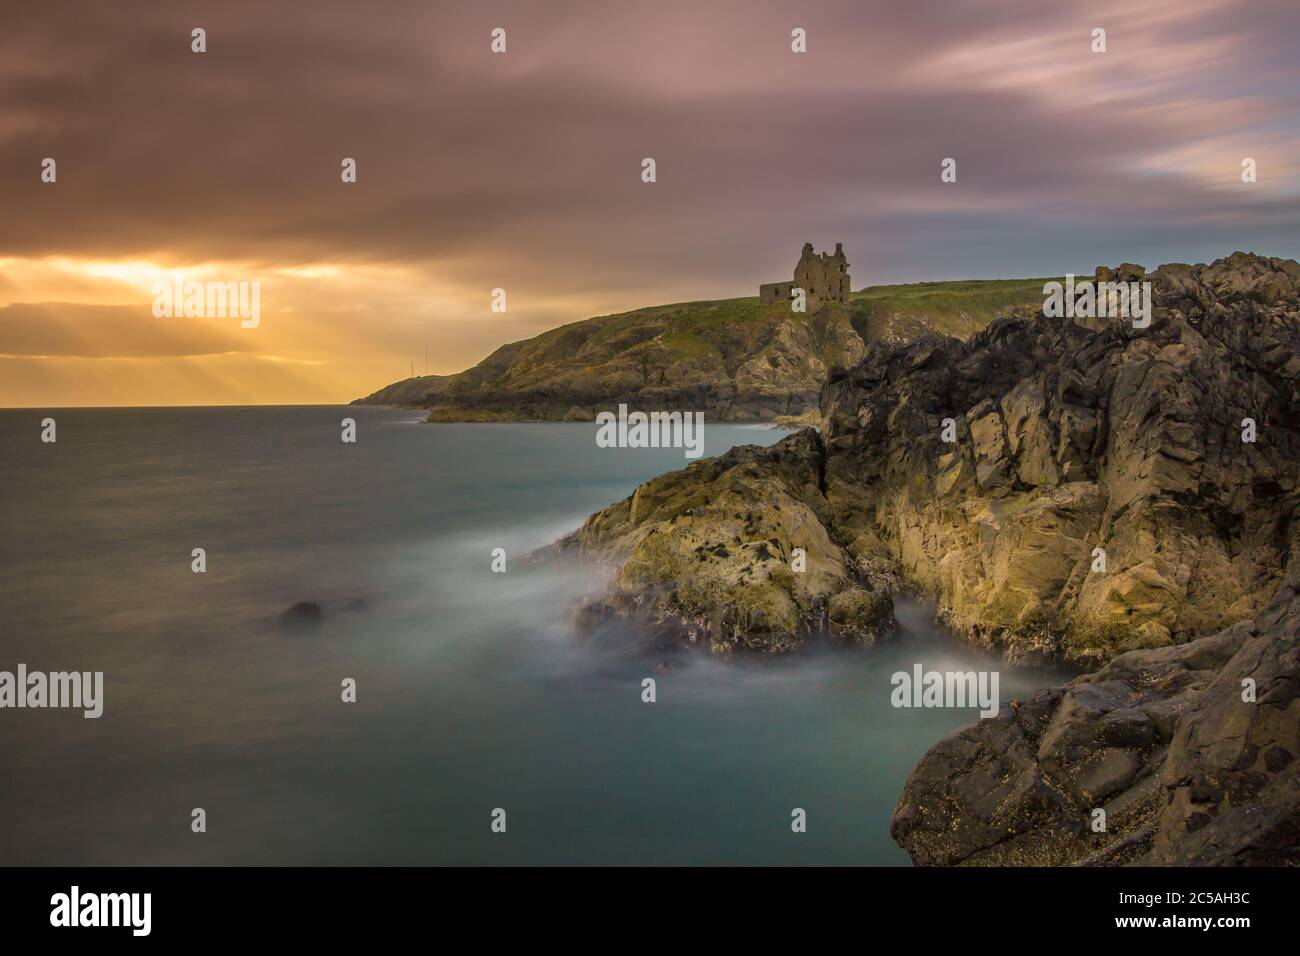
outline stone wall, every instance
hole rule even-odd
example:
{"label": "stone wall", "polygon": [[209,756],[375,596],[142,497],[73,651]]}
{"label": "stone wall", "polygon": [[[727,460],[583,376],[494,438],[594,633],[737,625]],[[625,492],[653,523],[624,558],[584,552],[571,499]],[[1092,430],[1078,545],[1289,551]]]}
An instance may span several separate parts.
{"label": "stone wall", "polygon": [[837,243],[833,254],[815,252],[811,243],[805,243],[793,273],[793,282],[768,283],[760,285],[760,299],[763,303],[788,302],[793,288],[802,288],[807,294],[807,311],[815,311],[825,302],[844,302],[852,288],[846,259],[841,243]]}
{"label": "stone wall", "polygon": [[794,286],[793,282],[775,282],[760,285],[760,301],[764,303],[786,302],[790,300],[791,292]]}

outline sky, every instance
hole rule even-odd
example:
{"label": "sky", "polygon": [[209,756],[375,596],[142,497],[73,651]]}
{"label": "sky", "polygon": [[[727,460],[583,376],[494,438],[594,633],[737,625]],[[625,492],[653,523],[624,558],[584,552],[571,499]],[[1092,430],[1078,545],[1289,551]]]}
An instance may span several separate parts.
{"label": "sky", "polygon": [[[345,403],[411,373],[461,371],[503,344],[570,322],[653,304],[756,294],[758,283],[788,279],[805,240],[826,251],[844,242],[855,287],[904,281],[1089,274],[1097,264],[1209,261],[1237,250],[1300,258],[1300,5],[1293,0],[1009,0],[893,3],[750,0],[243,2],[53,1],[5,5],[0,15],[0,406]],[[228,315],[154,315],[159,283],[258,283],[257,326]],[[956,159],[957,182],[941,182],[943,159]],[[1258,181],[1242,183],[1241,163],[1254,158]],[[343,159],[356,160],[356,182],[341,181]],[[193,29],[206,30],[206,52],[192,52]],[[791,50],[794,29],[806,31],[806,53]],[[1092,51],[1094,29],[1105,29],[1106,52]],[[642,181],[643,159],[655,159],[655,182]],[[491,310],[496,288],[506,290],[506,312]],[[505,30],[505,53],[491,50],[495,28]],[[55,181],[42,181],[45,159],[55,159]]]}

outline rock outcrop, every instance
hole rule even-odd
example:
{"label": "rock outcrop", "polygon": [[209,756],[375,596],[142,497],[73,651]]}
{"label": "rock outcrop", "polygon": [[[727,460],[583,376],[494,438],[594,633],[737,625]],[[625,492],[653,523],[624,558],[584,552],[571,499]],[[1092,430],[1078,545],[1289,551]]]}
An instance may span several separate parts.
{"label": "rock outcrop", "polygon": [[[561,544],[563,553],[600,557],[616,569],[607,611],[725,622],[718,649],[744,645],[747,632],[768,649],[793,650],[859,588],[871,594],[907,586],[935,595],[942,618],[959,633],[1016,658],[1039,654],[1094,667],[1127,650],[1184,643],[1256,615],[1276,590],[1287,565],[1300,484],[1300,265],[1238,253],[1208,266],[1167,265],[1151,276],[1155,306],[1148,328],[1118,318],[1066,319],[1037,314],[999,320],[966,341],[930,335],[907,343],[877,343],[852,370],[833,370],[821,396],[822,433],[804,432],[767,449],[743,449],[645,484],[628,500],[599,513]],[[808,571],[792,571],[795,547],[807,553]]]}
{"label": "rock outcrop", "polygon": [[870,643],[894,630],[889,580],[874,579],[828,536],[829,506],[822,493],[821,454],[816,432],[807,428],[768,449],[747,445],[642,484],[631,497],[599,513],[557,544],[559,555],[599,561],[611,572],[612,586],[608,596],[579,610],[579,624],[587,631],[611,617],[634,617],[651,628],[650,640],[679,639],[725,655],[741,650],[778,654],[797,649],[812,633],[848,643]]}
{"label": "rock outcrop", "polygon": [[1124,653],[1097,672],[1013,705],[1004,705],[999,715],[945,738],[925,756],[909,778],[894,814],[890,832],[919,865],[1295,865],[1300,863],[1300,576],[1293,573],[1270,606],[1253,619],[1187,644]]}
{"label": "rock outcrop", "polygon": [[[960,634],[1018,657],[1041,654],[1100,669],[1056,689],[1043,691],[937,743],[911,775],[893,817],[892,834],[917,863],[933,865],[1188,864],[1300,864],[1300,306],[1300,264],[1238,253],[1210,265],[1166,265],[1149,276],[1155,301],[1149,326],[1117,318],[1053,318],[1037,313],[999,321],[965,341],[931,335],[904,344],[877,343],[853,369],[833,371],[821,395],[821,434],[806,429],[767,449],[743,448],[647,483],[558,543],[559,552],[606,561],[613,583],[594,614],[646,617],[714,650],[795,650],[818,629],[870,639],[890,632],[889,592],[912,587],[934,595],[943,618]],[[1125,266],[1097,277],[1141,281],[1141,269]],[[794,571],[794,548],[806,553],[807,570]]]}
{"label": "rock outcrop", "polygon": [[965,343],[939,338],[875,347],[853,371],[833,374],[823,394],[827,498],[836,535],[857,559],[885,553],[904,580],[936,596],[945,622],[972,639],[1020,654],[1043,652],[1084,664],[1102,663],[1125,649],[1185,642],[1255,615],[1273,593],[1285,567],[1300,478],[1300,265],[1239,254],[1208,266],[1167,266],[1150,276],[1156,302],[1149,328],[1120,319],[1027,318],[997,322]]}

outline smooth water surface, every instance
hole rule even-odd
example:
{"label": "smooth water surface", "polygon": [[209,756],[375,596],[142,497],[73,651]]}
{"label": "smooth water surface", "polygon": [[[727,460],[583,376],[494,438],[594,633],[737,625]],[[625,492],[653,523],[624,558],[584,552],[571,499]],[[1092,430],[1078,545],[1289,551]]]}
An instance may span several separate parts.
{"label": "smooth water surface", "polygon": [[[655,674],[653,662],[575,640],[567,622],[575,598],[595,583],[586,572],[527,571],[519,560],[652,476],[687,464],[681,451],[597,449],[594,424],[426,425],[415,412],[374,408],[266,407],[0,411],[0,473],[5,501],[0,533],[0,669],[105,671],[105,715],[94,721],[68,710],[0,710],[0,864],[908,863],[888,835],[888,819],[910,767],[943,734],[976,718],[973,710],[894,710],[889,676],[920,661],[929,669],[1000,669],[1003,701],[1059,679],[1051,672],[1017,670],[943,635],[921,604],[899,602],[904,634],[873,649],[761,663],[723,663],[695,656],[682,668]],[[706,425],[706,454],[784,437],[767,427]],[[285,633],[276,617],[297,600],[321,603],[325,622],[313,633]],[[58,443],[40,443],[40,419],[57,418]],[[357,418],[358,443],[340,442],[340,418]],[[500,546],[509,554],[506,574],[492,574],[490,552]],[[641,702],[641,679],[657,679],[657,703]],[[207,833],[191,833],[191,810],[207,810]],[[807,833],[791,833],[791,810],[807,810]],[[344,677],[357,680],[357,703],[339,700]],[[507,810],[507,833],[489,830],[494,808]],[[195,547],[207,549],[207,573],[190,571]]]}

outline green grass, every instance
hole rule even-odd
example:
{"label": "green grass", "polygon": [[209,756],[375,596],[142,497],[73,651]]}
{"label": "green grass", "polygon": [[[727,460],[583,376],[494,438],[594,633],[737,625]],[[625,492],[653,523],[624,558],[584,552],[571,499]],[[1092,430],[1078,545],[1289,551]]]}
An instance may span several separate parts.
{"label": "green grass", "polygon": [[964,338],[987,325],[1004,309],[1015,306],[1040,307],[1043,301],[1043,285],[1052,279],[1032,278],[997,280],[965,280],[868,287],[850,296],[849,304],[853,311],[855,327],[870,340],[884,337],[903,338],[915,336],[929,328],[941,333]]}
{"label": "green grass", "polygon": [[[963,338],[991,322],[1003,308],[1022,305],[1039,306],[1043,299],[1042,286],[1049,279],[1008,279],[1004,280],[965,280],[874,286],[850,294],[847,305],[860,332],[867,331],[867,339],[877,339],[891,330],[895,336],[911,337],[930,329]],[[658,305],[612,315],[600,316],[554,329],[538,338],[554,341],[575,334],[577,327],[596,322],[601,328],[591,336],[592,345],[614,338],[649,319],[667,320],[670,329],[659,339],[665,345],[697,358],[718,354],[709,333],[757,321],[786,317],[794,321],[807,320],[808,314],[788,313],[783,303],[763,304],[755,296],[718,300],[704,300]]]}
{"label": "green grass", "polygon": [[[636,371],[640,360],[659,368],[665,364],[664,353],[710,366],[718,363],[729,376],[741,362],[778,348],[771,334],[780,323],[804,324],[823,321],[824,314],[791,313],[786,302],[763,304],[756,295],[726,299],[681,302],[640,308],[629,312],[598,316],[549,330],[527,341],[510,345],[515,351],[508,361],[466,371],[473,390],[506,393],[512,389],[537,387],[556,376],[619,374]],[[1003,280],[966,280],[873,286],[850,294],[846,307],[852,328],[869,344],[881,340],[900,342],[932,331],[965,339],[987,325],[1009,306],[1042,306],[1044,279],[1007,279]],[[816,350],[824,344],[820,331],[811,338]],[[447,376],[450,387],[455,387],[456,376]]]}
{"label": "green grass", "polygon": [[[1005,308],[1017,306],[1041,307],[1046,278],[944,281],[867,287],[849,296],[847,304],[859,333],[869,340],[884,337],[911,337],[930,330],[964,338],[988,324]],[[807,320],[808,314],[787,314],[782,303],[763,305],[755,296],[723,300],[690,302],[644,308],[616,317],[637,320],[648,316],[670,318],[678,327],[664,339],[666,345],[681,342],[688,351],[701,348],[693,334],[724,326],[777,317],[778,311],[794,321]]]}
{"label": "green grass", "polygon": [[702,339],[691,330],[681,330],[668,333],[660,339],[661,344],[683,357],[699,359],[708,358],[721,358],[722,354],[714,345]]}

